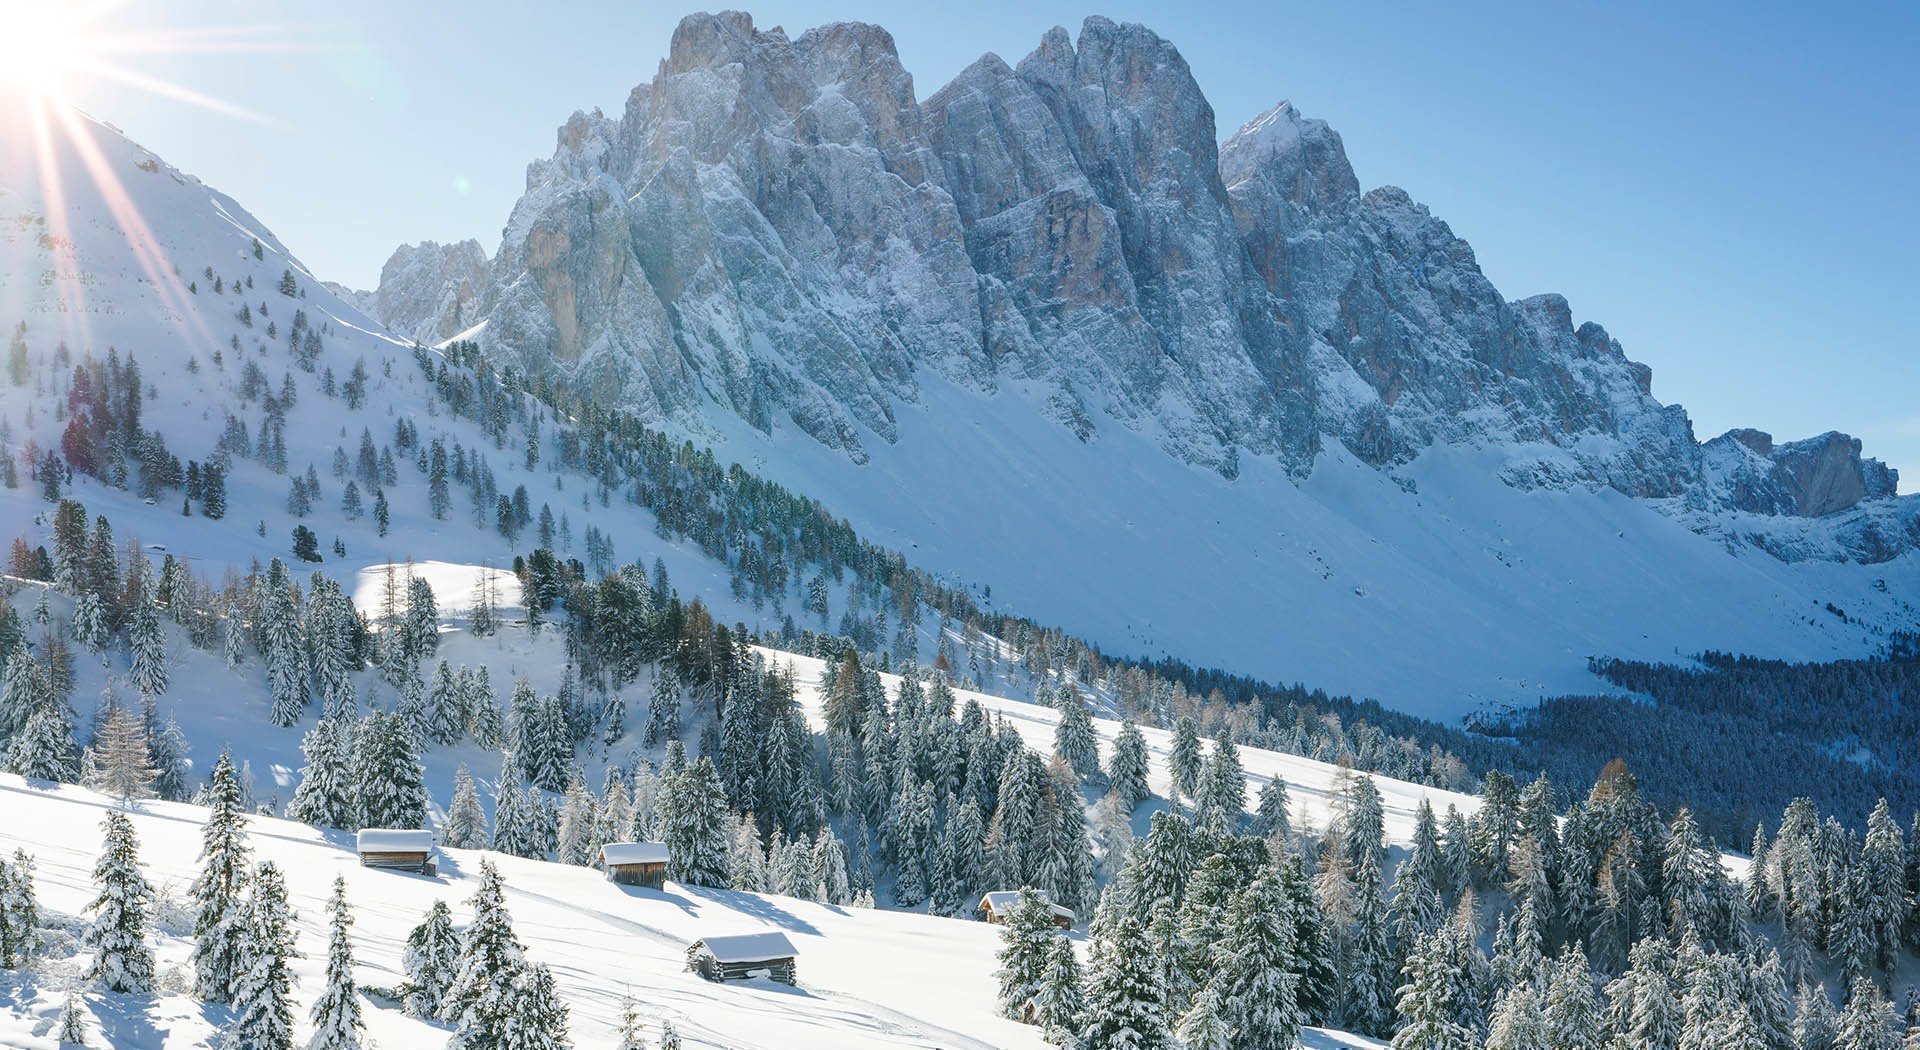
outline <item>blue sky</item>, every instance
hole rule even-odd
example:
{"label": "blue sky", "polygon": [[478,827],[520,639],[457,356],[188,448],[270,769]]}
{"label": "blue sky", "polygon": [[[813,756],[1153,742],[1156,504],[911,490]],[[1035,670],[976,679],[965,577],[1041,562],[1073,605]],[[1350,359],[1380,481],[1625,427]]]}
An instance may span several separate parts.
{"label": "blue sky", "polygon": [[[1237,2],[1185,5],[988,0],[927,6],[846,1],[756,4],[756,22],[798,32],[827,20],[868,20],[889,27],[923,98],[986,50],[1017,62],[1052,24],[1075,29],[1088,12],[1149,25],[1179,46],[1214,106],[1221,136],[1283,97],[1340,130],[1362,185],[1400,184],[1473,244],[1483,268],[1508,297],[1562,291],[1581,320],[1598,320],[1654,371],[1657,396],[1687,405],[1702,439],[1743,424],[1786,438],[1847,429],[1904,473],[1903,491],[1920,485],[1920,353],[1908,318],[1920,271],[1920,4],[1380,4]],[[120,16],[129,25],[271,24],[306,49],[279,55],[195,55],[142,60],[141,68],[265,114],[273,123],[259,125],[102,85],[81,85],[81,102],[170,160],[240,198],[323,276],[366,288],[397,242],[477,237],[492,253],[529,159],[551,153],[554,129],[575,108],[620,109],[631,87],[651,77],[685,8],[648,3],[544,3],[337,0],[324,8],[275,0],[134,2]]]}

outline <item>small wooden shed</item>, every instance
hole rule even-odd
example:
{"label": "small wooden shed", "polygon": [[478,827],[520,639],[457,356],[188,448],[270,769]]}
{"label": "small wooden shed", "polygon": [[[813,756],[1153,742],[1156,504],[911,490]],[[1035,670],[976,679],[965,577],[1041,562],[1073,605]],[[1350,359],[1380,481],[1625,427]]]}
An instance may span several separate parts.
{"label": "small wooden shed", "polygon": [[[1019,891],[1004,890],[987,892],[981,900],[977,910],[985,921],[994,924],[1004,924],[1016,906],[1020,895]],[[1071,930],[1076,920],[1076,915],[1072,910],[1047,901],[1053,917],[1053,925],[1064,930]],[[1038,893],[1042,900],[1047,900],[1046,894]]]}
{"label": "small wooden shed", "polygon": [[624,842],[603,844],[599,857],[600,865],[610,881],[622,884],[661,889],[665,882],[669,857],[667,845],[657,842]]}
{"label": "small wooden shed", "polygon": [[796,951],[786,935],[776,930],[756,933],[707,937],[695,942],[686,949],[687,969],[697,972],[707,980],[719,982],[766,978],[790,985],[796,984]]}
{"label": "small wooden shed", "polygon": [[357,852],[364,867],[414,871],[431,877],[437,871],[433,859],[433,840],[431,832],[419,830],[381,829],[366,829],[358,832],[356,838]]}

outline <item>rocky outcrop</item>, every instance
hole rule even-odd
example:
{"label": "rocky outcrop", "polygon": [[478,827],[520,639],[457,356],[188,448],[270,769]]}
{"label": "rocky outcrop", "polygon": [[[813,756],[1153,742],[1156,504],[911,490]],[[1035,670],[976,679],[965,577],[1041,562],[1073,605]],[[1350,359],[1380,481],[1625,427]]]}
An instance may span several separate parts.
{"label": "rocky outcrop", "polygon": [[[1330,442],[1387,469],[1438,443],[1508,448],[1502,476],[1516,486],[1603,486],[1679,509],[1796,516],[1834,515],[1894,495],[1892,475],[1836,434],[1762,452],[1735,438],[1698,445],[1684,409],[1654,399],[1650,371],[1555,294],[1508,302],[1479,269],[1470,245],[1399,188],[1362,189],[1336,132],[1282,102],[1217,146],[1213,113],[1176,48],[1145,28],[1089,18],[1076,39],[1055,28],[1017,65],[988,54],[922,102],[884,29],[858,24],[828,25],[793,38],[732,12],[685,18],[654,78],[634,90],[620,116],[578,113],[561,128],[553,157],[534,163],[484,282],[485,348],[517,365],[648,419],[698,425],[704,412],[727,412],[766,432],[789,425],[858,463],[899,436],[895,407],[923,402],[930,375],[978,392],[1016,395],[1087,442],[1114,426],[1141,432],[1177,458],[1234,478],[1244,455],[1270,457],[1301,478]],[[445,306],[408,312],[442,331]],[[434,296],[393,292],[414,305]]]}
{"label": "rocky outcrop", "polygon": [[380,282],[372,297],[372,315],[396,335],[430,345],[446,340],[473,326],[482,317],[476,306],[490,280],[490,269],[483,247],[473,239],[445,245],[430,241],[398,247],[383,266]]}

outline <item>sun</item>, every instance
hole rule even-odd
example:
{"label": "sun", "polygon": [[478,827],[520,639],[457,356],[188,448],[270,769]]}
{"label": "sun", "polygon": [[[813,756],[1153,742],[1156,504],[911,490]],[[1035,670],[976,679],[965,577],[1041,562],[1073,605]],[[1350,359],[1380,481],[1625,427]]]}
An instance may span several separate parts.
{"label": "sun", "polygon": [[79,6],[37,0],[0,0],[0,92],[37,98],[58,98],[64,96],[71,76],[91,60],[84,24],[88,12]]}

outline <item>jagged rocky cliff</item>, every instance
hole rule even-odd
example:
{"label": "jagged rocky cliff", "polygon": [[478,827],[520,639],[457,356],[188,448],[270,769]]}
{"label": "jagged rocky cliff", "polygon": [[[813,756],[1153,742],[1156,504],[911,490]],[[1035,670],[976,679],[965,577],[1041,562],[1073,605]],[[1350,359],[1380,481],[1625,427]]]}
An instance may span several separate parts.
{"label": "jagged rocky cliff", "polygon": [[[653,80],[635,89],[620,117],[578,112],[562,127],[553,157],[534,163],[490,267],[474,245],[396,254],[377,293],[381,317],[408,336],[443,338],[484,315],[483,345],[499,357],[662,423],[696,424],[715,408],[766,434],[790,425],[857,464],[899,437],[897,411],[923,402],[931,379],[984,395],[1016,396],[1087,443],[1116,426],[1140,434],[1177,459],[1234,479],[1246,456],[1271,458],[1298,481],[1334,441],[1362,462],[1390,471],[1436,446],[1505,447],[1499,477],[1520,488],[1604,487],[1653,502],[1700,532],[1755,539],[1747,518],[1829,518],[1809,537],[1758,544],[1781,556],[1883,560],[1920,543],[1914,500],[1897,500],[1893,473],[1840,434],[1787,444],[1744,430],[1699,445],[1684,410],[1653,398],[1650,371],[1555,294],[1508,302],[1478,269],[1471,247],[1399,188],[1362,191],[1335,131],[1281,103],[1219,144],[1211,109],[1174,46],[1144,28],[1090,17],[1076,39],[1055,28],[1016,66],[988,54],[922,102],[883,28],[832,24],[793,38],[734,12],[685,18]],[[459,278],[445,276],[445,257],[458,253]]]}

